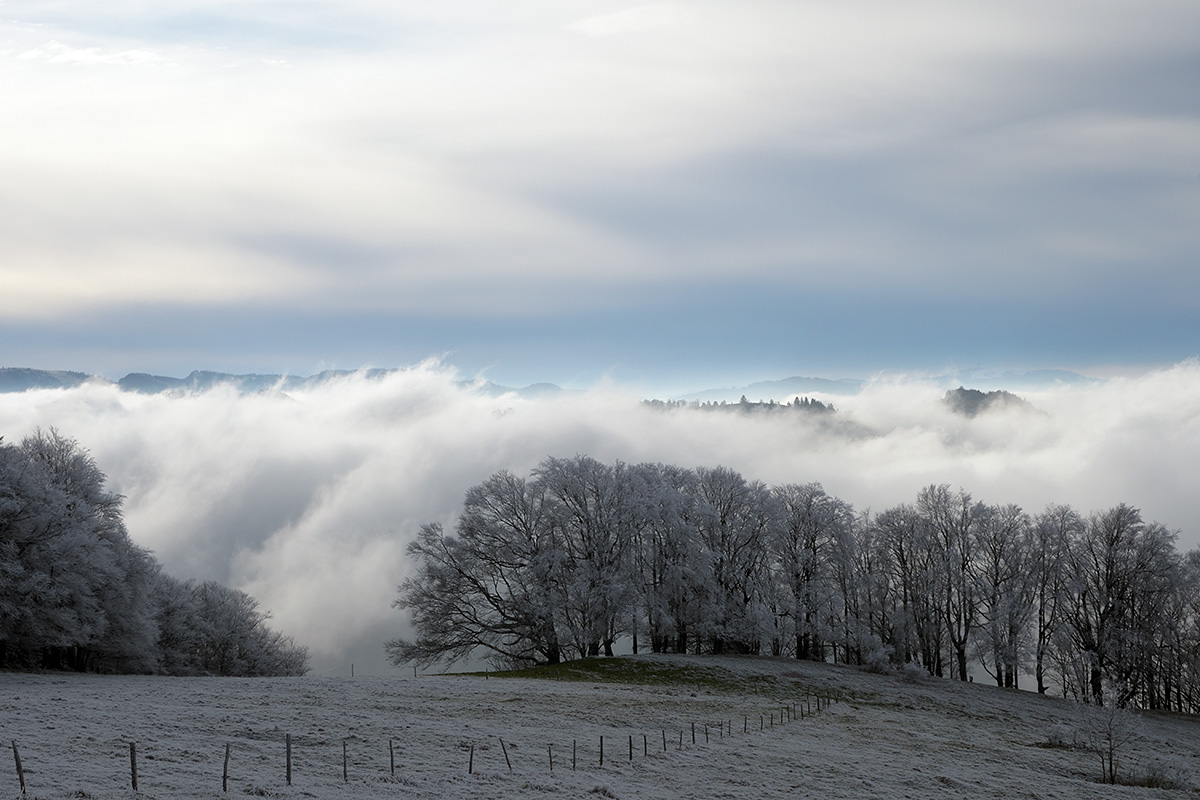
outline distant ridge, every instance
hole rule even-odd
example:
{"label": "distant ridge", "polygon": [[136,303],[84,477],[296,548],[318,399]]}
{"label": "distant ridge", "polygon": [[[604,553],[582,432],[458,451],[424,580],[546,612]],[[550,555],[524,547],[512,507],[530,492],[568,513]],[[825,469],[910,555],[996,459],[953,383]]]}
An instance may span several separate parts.
{"label": "distant ridge", "polygon": [[[239,392],[249,394],[273,391],[303,391],[335,379],[359,375],[372,379],[379,379],[400,371],[396,369],[367,369],[363,370],[327,370],[308,376],[251,373],[241,374],[197,370],[181,378],[136,372],[126,375],[116,382],[121,390],[143,394],[204,392],[218,386],[230,386]],[[752,403],[786,402],[795,397],[811,397],[828,403],[831,398],[856,395],[868,382],[853,378],[833,379],[808,376],[794,376],[782,379],[758,381],[747,385],[705,389],[673,397],[672,400],[691,402],[737,402],[743,397]],[[971,384],[983,390],[1033,390],[1055,386],[1099,383],[1103,381],[1068,371],[1043,369],[1021,372],[974,369],[955,371],[924,378],[949,388]],[[79,372],[10,367],[0,367],[0,393],[72,388],[87,382],[113,383],[108,379]],[[518,388],[477,380],[462,380],[459,384],[493,396],[512,393],[524,398],[537,398],[559,394],[565,390],[552,383],[540,382]]]}
{"label": "distant ridge", "polygon": [[0,392],[20,392],[39,389],[50,389],[71,388],[94,378],[84,373],[69,371],[51,371],[26,368],[0,368]]}
{"label": "distant ridge", "polygon": [[166,391],[203,392],[219,386],[231,386],[243,393],[255,393],[274,390],[291,391],[311,388],[331,380],[361,373],[368,378],[375,379],[384,377],[394,370],[371,369],[362,371],[338,370],[323,371],[312,376],[291,376],[279,374],[233,374],[209,371],[194,371],[184,378],[176,378],[137,373],[132,373],[120,379],[117,384],[124,390],[148,394],[154,394]]}
{"label": "distant ridge", "polygon": [[691,401],[737,401],[743,396],[754,402],[785,401],[797,396],[805,396],[815,394],[846,396],[858,393],[865,382],[857,379],[830,379],[813,377],[795,376],[778,380],[761,381],[740,387],[710,389],[680,396],[676,399]]}
{"label": "distant ridge", "polygon": [[[400,370],[391,369],[369,369],[365,370],[326,370],[311,376],[294,376],[278,374],[234,374],[210,371],[195,371],[182,378],[130,372],[115,383],[123,391],[145,394],[176,393],[185,394],[202,393],[219,386],[230,386],[243,395],[273,391],[289,392],[314,388],[329,381],[361,374],[369,379],[381,379]],[[77,372],[52,371],[9,367],[0,369],[0,393],[17,393],[31,390],[72,388],[89,381],[112,384],[108,379]],[[529,398],[550,396],[562,392],[561,387],[551,383],[537,383],[521,388],[509,387],[486,381],[459,381],[460,385],[473,387],[487,394],[495,396],[512,393]]]}
{"label": "distant ridge", "polygon": [[973,384],[987,389],[1039,389],[1050,388],[1057,385],[1077,385],[1102,383],[1102,380],[1066,370],[1048,369],[1039,369],[1022,372],[1008,371],[993,371],[976,369],[957,371],[941,376],[938,382],[948,386]]}

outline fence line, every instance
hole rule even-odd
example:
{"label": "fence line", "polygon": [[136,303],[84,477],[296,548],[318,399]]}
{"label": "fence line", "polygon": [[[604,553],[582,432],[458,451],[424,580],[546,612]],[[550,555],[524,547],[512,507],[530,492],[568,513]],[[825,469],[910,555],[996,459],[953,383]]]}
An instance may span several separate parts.
{"label": "fence line", "polygon": [[[760,732],[774,730],[777,712],[780,727],[791,722],[809,719],[826,710],[838,700],[834,695],[806,694],[803,702],[795,701],[767,710],[767,714],[760,713]],[[704,746],[711,745],[710,726],[717,725],[721,732],[721,738],[725,738],[728,727],[728,737],[733,738],[733,721],[729,719],[700,721],[704,735]],[[16,740],[11,740],[13,758],[22,798],[27,794],[26,773]],[[130,741],[128,745],[130,774],[130,786],[135,794],[139,791],[139,777],[136,742]],[[293,781],[293,747],[292,734],[284,733],[285,755],[285,780],[289,787]],[[221,772],[221,792],[228,793],[232,745],[225,742]],[[342,738],[342,783],[350,783],[348,738]],[[388,763],[391,776],[396,774],[395,738],[389,738],[387,743]],[[514,766],[504,739],[497,736],[509,772],[514,772]],[[577,739],[572,739],[571,769],[576,771],[580,753]],[[628,760],[635,763],[634,733],[628,733]],[[474,774],[475,745],[472,741],[468,754],[468,774]],[[599,735],[598,768],[604,768],[604,735]],[[692,746],[697,746],[697,720],[689,720]],[[548,743],[547,750],[549,772],[554,772],[553,743]],[[643,759],[649,758],[649,734],[641,733],[643,741]],[[667,728],[661,728],[663,754],[668,753]],[[750,735],[748,713],[743,716],[743,735]],[[678,750],[683,751],[685,728],[679,728]],[[770,715],[769,728],[764,720]],[[814,699],[817,712],[812,711]]]}

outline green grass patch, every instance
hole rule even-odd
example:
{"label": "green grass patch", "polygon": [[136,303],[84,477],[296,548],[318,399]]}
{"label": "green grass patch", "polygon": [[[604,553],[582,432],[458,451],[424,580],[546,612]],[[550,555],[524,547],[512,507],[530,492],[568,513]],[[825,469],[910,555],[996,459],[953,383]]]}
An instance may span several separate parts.
{"label": "green grass patch", "polygon": [[[667,661],[617,656],[573,660],[557,664],[507,671],[486,673],[488,677],[503,678],[527,678],[548,680],[638,685],[652,687],[665,687],[722,693],[749,694],[783,697],[795,697],[797,682],[772,675],[741,675],[717,666],[688,664],[675,660]],[[464,674],[483,676],[482,671]]]}

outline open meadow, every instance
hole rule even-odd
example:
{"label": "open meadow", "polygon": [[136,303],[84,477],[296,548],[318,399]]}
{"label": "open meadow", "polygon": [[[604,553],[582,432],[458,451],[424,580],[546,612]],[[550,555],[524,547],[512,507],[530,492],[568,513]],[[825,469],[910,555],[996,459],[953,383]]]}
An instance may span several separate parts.
{"label": "open meadow", "polygon": [[[460,798],[783,798],[1110,798],[1183,796],[1190,793],[1200,747],[1200,725],[1195,717],[1143,714],[1133,743],[1121,746],[1120,772],[1177,788],[1103,785],[1099,756],[1075,745],[1088,727],[1082,707],[1060,699],[941,679],[873,674],[852,668],[771,658],[639,656],[576,662],[519,674],[267,679],[138,677],[64,674],[0,674],[0,736],[18,746],[28,798],[127,798],[131,796],[130,742],[136,744],[139,798],[220,798],[228,743],[228,796],[359,798],[417,797]],[[0,798],[21,796],[12,752],[0,773]],[[287,783],[287,738],[292,752],[292,784]]]}

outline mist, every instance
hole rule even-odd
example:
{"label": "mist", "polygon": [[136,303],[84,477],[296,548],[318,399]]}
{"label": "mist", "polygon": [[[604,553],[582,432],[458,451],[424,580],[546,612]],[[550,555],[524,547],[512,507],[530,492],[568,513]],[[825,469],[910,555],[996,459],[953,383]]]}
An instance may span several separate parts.
{"label": "mist", "polygon": [[1018,393],[1034,408],[995,410],[971,419],[954,414],[941,404],[945,386],[916,376],[877,377],[852,397],[815,397],[837,406],[834,416],[781,413],[757,415],[645,408],[640,396],[612,385],[532,399],[510,394],[495,396],[468,382],[451,367],[433,360],[377,379],[355,374],[302,392],[243,395],[228,387],[192,395],[139,395],[99,382],[71,389],[0,395],[0,434],[12,443],[39,427],[54,427],[89,450],[125,502],[126,521],[133,540],[152,550],[172,576],[222,582],[253,594],[272,615],[272,624],[311,649],[313,673],[386,672],[382,641],[408,632],[403,614],[390,607],[398,584],[408,573],[404,547],[424,522],[453,526],[465,490],[501,468],[525,475],[545,457],[587,454],[603,461],[660,461],[689,467],[725,465],[769,484],[816,481],[860,510],[879,510],[913,499],[924,485],[946,482],[988,503],[1015,503],[1034,513],[1050,502],[1070,504],[1085,513],[1125,502],[1178,533],[1181,551],[1200,544],[1200,512],[1194,502],[1194,467],[1200,454],[1200,362],[1193,360],[1132,377]]}

